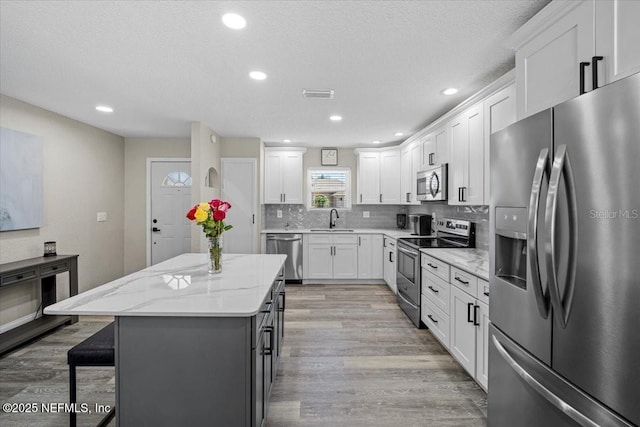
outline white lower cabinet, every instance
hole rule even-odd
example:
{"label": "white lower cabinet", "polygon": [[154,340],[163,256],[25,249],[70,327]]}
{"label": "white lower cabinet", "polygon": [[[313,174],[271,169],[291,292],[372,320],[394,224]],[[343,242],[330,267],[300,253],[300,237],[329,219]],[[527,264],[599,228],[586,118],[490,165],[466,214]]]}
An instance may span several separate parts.
{"label": "white lower cabinet", "polygon": [[396,240],[386,236],[384,237],[383,252],[384,257],[383,266],[383,273],[384,279],[387,284],[392,291],[397,295],[396,273],[397,269],[396,264]]}
{"label": "white lower cabinet", "polygon": [[486,390],[488,389],[489,307],[489,286],[488,282],[428,255],[422,254],[422,300],[421,318],[430,331],[479,384]]}
{"label": "white lower cabinet", "polygon": [[383,266],[382,262],[383,258],[383,236],[380,234],[362,234],[358,236],[358,264],[358,279],[383,279]]}
{"label": "white lower cabinet", "polygon": [[303,255],[306,261],[304,267],[304,279],[358,279],[358,236],[353,234],[318,233],[318,234],[305,235],[304,240]]}

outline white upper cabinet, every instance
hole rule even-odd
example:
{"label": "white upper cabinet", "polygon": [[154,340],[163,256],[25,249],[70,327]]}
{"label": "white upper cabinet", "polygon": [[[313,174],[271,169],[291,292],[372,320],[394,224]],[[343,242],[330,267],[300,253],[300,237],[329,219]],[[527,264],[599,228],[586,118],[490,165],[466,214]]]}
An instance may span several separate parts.
{"label": "white upper cabinet", "polygon": [[400,169],[401,163],[400,154],[400,150],[389,150],[380,152],[380,181],[381,203],[384,204],[401,204],[400,189],[401,173]]}
{"label": "white upper cabinet", "polygon": [[595,1],[595,54],[604,57],[598,69],[600,85],[612,82],[636,73],[640,71],[640,48],[638,44],[640,37],[640,1],[616,0],[608,1]]}
{"label": "white upper cabinet", "polygon": [[492,134],[508,126],[516,121],[515,83],[510,85],[487,98],[484,102],[484,130],[485,134],[484,138],[484,194],[485,204],[489,204],[490,200],[490,190],[489,186],[490,180],[490,138]]}
{"label": "white upper cabinet", "polygon": [[364,204],[400,204],[400,150],[386,150],[364,151],[356,150],[357,156],[357,203]]}
{"label": "white upper cabinet", "polygon": [[358,197],[357,202],[361,204],[376,204],[380,203],[381,194],[380,187],[380,153],[366,151],[358,153],[357,169],[358,173],[357,188],[358,186]]}
{"label": "white upper cabinet", "polygon": [[435,166],[449,162],[449,141],[447,137],[447,126],[442,126],[429,133],[426,137],[421,140],[422,148],[422,161],[421,170],[433,168]]}
{"label": "white upper cabinet", "polygon": [[418,204],[421,203],[417,200],[416,189],[417,184],[416,179],[416,174],[421,168],[422,159],[421,152],[421,145],[419,141],[415,141],[410,144],[403,147],[401,151],[401,162],[400,166],[401,182],[401,204]]}
{"label": "white upper cabinet", "polygon": [[640,2],[615,0],[609,1],[586,0],[581,2],[552,2],[512,36],[511,43],[516,53],[517,118],[521,119],[593,89],[594,79],[598,87],[640,71],[640,50],[637,45],[640,35]]}
{"label": "white upper cabinet", "polygon": [[303,156],[305,149],[283,151],[283,150],[265,148],[264,187],[264,204],[304,204],[303,189]]}
{"label": "white upper cabinet", "polygon": [[483,103],[479,103],[463,112],[452,120],[449,124],[451,147],[451,155],[449,173],[450,184],[449,189],[449,205],[482,205],[484,201],[484,134]]}

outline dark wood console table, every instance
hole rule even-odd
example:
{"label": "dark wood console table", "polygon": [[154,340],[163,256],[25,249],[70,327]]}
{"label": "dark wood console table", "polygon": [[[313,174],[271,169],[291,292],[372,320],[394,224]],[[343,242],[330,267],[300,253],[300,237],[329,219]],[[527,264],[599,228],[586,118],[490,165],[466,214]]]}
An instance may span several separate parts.
{"label": "dark wood console table", "polygon": [[[38,257],[4,264],[0,264],[0,287],[15,286],[36,280],[40,280],[42,309],[56,302],[56,275],[65,272],[69,272],[69,296],[77,295],[78,291],[77,255],[58,255],[49,257]],[[65,323],[74,323],[78,321],[78,316],[63,316],[42,314],[42,317],[0,334],[0,355],[31,339]]]}

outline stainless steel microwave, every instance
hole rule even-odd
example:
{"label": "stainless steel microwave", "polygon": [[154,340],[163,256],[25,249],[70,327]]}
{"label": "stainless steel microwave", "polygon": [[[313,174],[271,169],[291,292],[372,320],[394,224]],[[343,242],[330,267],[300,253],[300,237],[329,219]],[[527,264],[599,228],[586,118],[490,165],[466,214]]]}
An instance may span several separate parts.
{"label": "stainless steel microwave", "polygon": [[418,172],[417,175],[417,200],[422,201],[447,201],[447,173],[448,169],[447,164],[442,164],[436,167]]}

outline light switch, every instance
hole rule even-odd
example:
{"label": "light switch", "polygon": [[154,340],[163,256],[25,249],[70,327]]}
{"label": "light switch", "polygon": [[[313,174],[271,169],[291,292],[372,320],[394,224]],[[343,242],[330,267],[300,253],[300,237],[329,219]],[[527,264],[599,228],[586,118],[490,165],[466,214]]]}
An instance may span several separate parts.
{"label": "light switch", "polygon": [[370,216],[370,212],[368,211],[363,211],[363,218],[369,218]]}
{"label": "light switch", "polygon": [[282,210],[278,209],[277,212],[277,218],[282,218]]}
{"label": "light switch", "polygon": [[107,212],[98,212],[97,215],[97,222],[103,222],[107,221]]}

